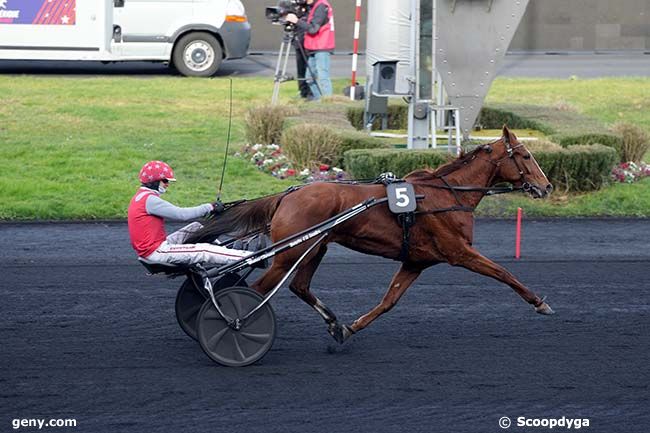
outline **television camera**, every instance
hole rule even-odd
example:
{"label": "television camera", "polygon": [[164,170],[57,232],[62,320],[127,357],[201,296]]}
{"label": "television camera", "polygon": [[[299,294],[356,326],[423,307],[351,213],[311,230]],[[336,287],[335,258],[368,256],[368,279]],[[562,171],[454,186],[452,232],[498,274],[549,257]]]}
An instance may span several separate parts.
{"label": "television camera", "polygon": [[290,14],[296,15],[299,19],[305,16],[308,10],[307,4],[307,0],[279,0],[277,6],[271,7],[266,7],[265,14],[266,18],[273,24],[284,25],[286,32],[291,32],[295,29],[295,25],[286,21],[286,16]]}

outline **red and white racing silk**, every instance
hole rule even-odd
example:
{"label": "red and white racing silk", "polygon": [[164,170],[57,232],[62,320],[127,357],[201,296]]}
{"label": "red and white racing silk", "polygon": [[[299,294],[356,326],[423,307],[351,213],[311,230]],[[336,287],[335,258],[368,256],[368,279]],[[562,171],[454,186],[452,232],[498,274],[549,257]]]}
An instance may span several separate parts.
{"label": "red and white racing silk", "polygon": [[167,239],[163,217],[152,215],[147,212],[146,205],[147,200],[150,196],[154,196],[158,197],[159,193],[147,188],[141,188],[133,197],[129,206],[128,213],[128,227],[132,247],[140,257],[146,257],[150,255]]}

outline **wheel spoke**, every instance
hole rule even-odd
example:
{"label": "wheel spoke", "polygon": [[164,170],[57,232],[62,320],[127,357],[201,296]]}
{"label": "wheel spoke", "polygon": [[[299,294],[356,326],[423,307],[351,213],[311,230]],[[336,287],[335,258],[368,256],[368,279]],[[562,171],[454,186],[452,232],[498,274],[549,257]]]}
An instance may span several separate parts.
{"label": "wheel spoke", "polygon": [[268,333],[258,333],[244,332],[240,332],[240,335],[245,338],[252,341],[259,343],[264,343],[268,341],[272,334]]}
{"label": "wheel spoke", "polygon": [[213,321],[214,320],[221,321],[225,320],[223,318],[218,312],[215,308],[210,308],[209,310],[205,312],[203,316],[203,320],[209,320]]}
{"label": "wheel spoke", "polygon": [[228,327],[224,327],[224,328],[211,337],[209,339],[206,344],[206,346],[211,348],[211,350],[212,350],[216,349],[216,345],[218,344],[229,329]]}
{"label": "wheel spoke", "polygon": [[242,309],[241,300],[239,294],[233,292],[229,298],[229,299],[235,311],[235,314],[237,318],[241,318],[242,317],[241,313]]}
{"label": "wheel spoke", "polygon": [[183,320],[188,321],[186,320],[196,316],[198,312],[198,311],[201,307],[201,304],[196,304],[191,307],[184,310],[182,316]]}
{"label": "wheel spoke", "polygon": [[242,361],[246,359],[246,356],[243,351],[239,342],[239,340],[236,333],[232,335],[234,340],[236,351],[237,349],[237,353]]}

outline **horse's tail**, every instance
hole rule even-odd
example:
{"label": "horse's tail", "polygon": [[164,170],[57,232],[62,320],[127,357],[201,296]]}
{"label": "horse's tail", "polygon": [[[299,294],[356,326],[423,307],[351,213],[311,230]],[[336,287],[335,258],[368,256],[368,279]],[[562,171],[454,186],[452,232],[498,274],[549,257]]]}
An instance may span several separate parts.
{"label": "horse's tail", "polygon": [[274,195],[244,202],[231,207],[222,213],[206,222],[203,228],[199,230],[186,240],[186,243],[211,242],[222,235],[226,235],[234,237],[239,237],[258,230],[264,231],[271,220],[286,193],[282,193]]}

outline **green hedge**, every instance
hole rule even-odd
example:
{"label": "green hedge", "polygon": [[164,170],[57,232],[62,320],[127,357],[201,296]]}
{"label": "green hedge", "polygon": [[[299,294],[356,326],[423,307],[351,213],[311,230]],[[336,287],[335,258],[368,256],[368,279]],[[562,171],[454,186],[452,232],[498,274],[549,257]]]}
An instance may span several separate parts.
{"label": "green hedge", "polygon": [[[391,130],[399,130],[406,129],[408,124],[408,106],[404,105],[400,105],[388,104],[388,117],[387,128]],[[357,107],[348,107],[346,115],[351,125],[360,130],[365,129],[364,120],[364,113],[365,107],[355,106]],[[381,119],[375,119],[372,128],[376,130],[381,128]]]}
{"label": "green hedge", "polygon": [[549,140],[565,147],[581,145],[601,144],[615,149],[617,153],[621,156],[622,136],[609,130],[597,120],[585,116],[577,112],[548,107],[523,105],[501,105],[490,107],[483,107],[476,123],[487,129],[499,129],[505,124],[515,129],[536,129],[547,135]]}
{"label": "green hedge", "polygon": [[435,168],[449,161],[454,158],[448,152],[437,150],[375,149],[368,150],[352,150],[345,152],[345,167],[352,178],[359,179],[371,179],[384,172],[390,171],[399,177],[402,177],[414,170],[426,167]]}
{"label": "green hedge", "polygon": [[[535,157],[551,182],[558,190],[583,191],[588,191],[600,188],[607,179],[611,169],[618,159],[615,149],[598,144],[588,146],[580,145],[564,148],[541,149],[534,151]],[[362,179],[374,178],[382,172],[391,171],[401,177],[414,170],[426,167],[435,168],[453,158],[449,153],[438,150],[372,149],[374,150],[352,150],[345,153],[345,166],[353,178]]]}
{"label": "green hedge", "polygon": [[347,151],[358,149],[376,149],[389,147],[383,140],[381,140],[373,137],[363,132],[357,131],[349,131],[342,131],[338,134],[341,139],[341,143],[339,147],[338,158],[334,163],[337,166],[346,169],[347,167],[344,156]]}
{"label": "green hedge", "polygon": [[[549,107],[525,105],[498,105],[494,106],[483,106],[476,123],[481,129],[500,129],[504,124],[513,129],[532,129],[537,130],[547,135],[550,140],[564,147],[579,145],[601,144],[615,149],[621,155],[622,138],[619,134],[613,133],[598,121],[576,112],[563,109]],[[389,112],[388,129],[402,130],[407,128],[408,112],[408,107],[401,105],[389,105]],[[350,107],[347,112],[347,116],[353,126],[359,129],[363,129],[363,107]],[[377,123],[373,126],[378,129],[380,125]]]}
{"label": "green hedge", "polygon": [[599,144],[593,145],[577,145],[566,148],[547,150],[536,150],[534,155],[540,166],[557,190],[566,191],[589,191],[599,189],[607,180],[612,168],[618,160],[618,155],[615,149]]}
{"label": "green hedge", "polygon": [[555,133],[551,126],[534,119],[523,117],[513,111],[485,106],[481,110],[476,122],[482,129],[501,129],[505,125],[512,129],[530,129],[537,130],[547,135]]}
{"label": "green hedge", "polygon": [[623,145],[622,137],[613,134],[597,133],[591,133],[579,135],[574,135],[564,133],[566,134],[555,134],[550,137],[551,140],[565,148],[571,146],[581,145],[600,144],[614,149],[618,155],[622,155],[622,143]]}

